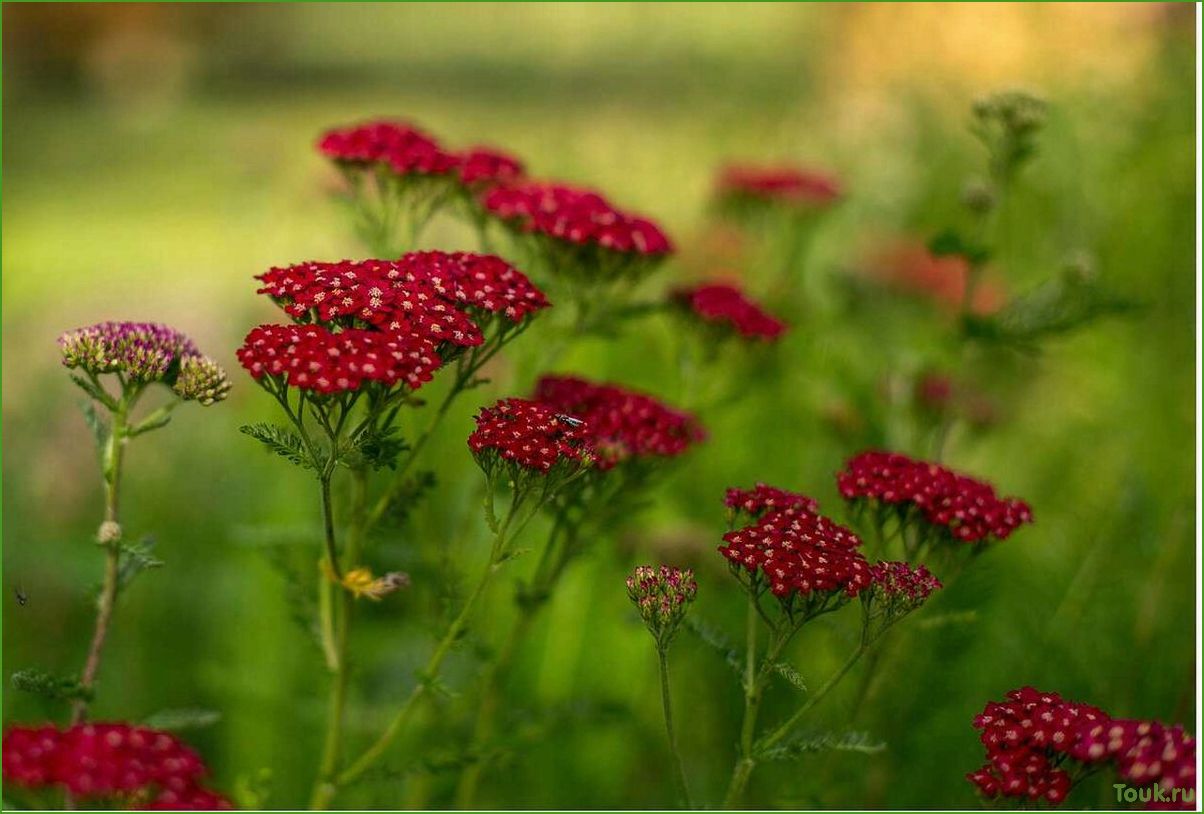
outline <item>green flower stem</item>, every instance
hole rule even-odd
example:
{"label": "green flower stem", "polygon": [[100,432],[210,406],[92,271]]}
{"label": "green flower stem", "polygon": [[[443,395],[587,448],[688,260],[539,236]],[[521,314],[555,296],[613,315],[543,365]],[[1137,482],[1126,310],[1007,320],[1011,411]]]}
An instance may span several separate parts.
{"label": "green flower stem", "polygon": [[836,686],[868,650],[870,643],[863,640],[841,667],[817,690],[809,695],[808,699],[790,717],[771,733],[763,738],[759,744],[759,750],[769,749],[781,742],[806,715],[815,706]]}
{"label": "green flower stem", "polygon": [[[353,603],[348,591],[339,589],[337,593],[337,625],[333,639],[333,661],[329,661],[333,673],[328,704],[327,723],[321,763],[311,798],[311,807],[322,807],[324,790],[338,771],[341,752],[347,693],[350,673],[347,656],[348,641]],[[364,511],[366,496],[366,471],[355,468],[352,472],[352,495],[349,513],[351,523],[346,539],[345,566],[352,569],[357,564],[362,546]],[[329,599],[331,590],[336,588],[329,579],[321,578],[328,615],[331,603]]]}
{"label": "green flower stem", "polygon": [[80,681],[84,694],[73,703],[71,725],[80,724],[87,716],[89,700],[99,669],[103,650],[111,623],[119,586],[120,540],[121,535],[118,517],[120,486],[125,446],[127,441],[129,413],[141,392],[139,387],[130,387],[124,391],[122,397],[115,401],[111,430],[102,452],[102,470],[105,492],[104,520],[99,538],[106,551],[105,568],[101,592],[98,602],[94,630]]}
{"label": "green flower stem", "polygon": [[673,763],[676,783],[681,805],[688,810],[693,808],[688,785],[674,729],[669,680],[667,654],[667,647],[658,643],[657,647],[663,708],[666,730],[670,751]]}
{"label": "green flower stem", "polygon": [[[399,734],[403,731],[421,700],[428,694],[452,648],[462,635],[479,602],[505,558],[511,541],[539,508],[538,502],[518,524],[514,522],[527,496],[521,491],[514,491],[509,511],[497,527],[488,562],[479,580],[458,614],[449,625],[421,673],[420,679],[386,728],[373,744],[330,782],[325,784],[313,800],[315,808],[326,808],[340,787],[344,787],[357,780],[380,759]],[[486,497],[486,506],[492,506],[492,493]]]}
{"label": "green flower stem", "polygon": [[[482,678],[480,696],[469,753],[477,759],[464,767],[457,784],[455,803],[456,809],[467,810],[473,806],[480,779],[489,763],[486,750],[496,730],[496,717],[500,702],[501,685],[510,668],[520,645],[526,637],[539,613],[546,604],[571,555],[571,549],[576,536],[576,529],[569,529],[562,514],[552,528],[529,587],[518,596],[518,615],[504,644]],[[563,537],[565,545],[557,545]]]}

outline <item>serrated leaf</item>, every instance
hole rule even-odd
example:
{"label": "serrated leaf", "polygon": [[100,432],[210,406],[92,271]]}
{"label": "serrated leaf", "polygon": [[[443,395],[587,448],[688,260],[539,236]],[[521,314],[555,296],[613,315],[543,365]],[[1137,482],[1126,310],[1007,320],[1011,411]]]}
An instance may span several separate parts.
{"label": "serrated leaf", "polygon": [[700,640],[717,651],[738,676],[743,676],[744,666],[741,661],[739,653],[721,631],[709,625],[693,614],[688,614],[684,620],[686,629]]}
{"label": "serrated leaf", "polygon": [[11,677],[12,686],[19,691],[26,692],[54,700],[89,700],[92,696],[91,691],[81,686],[77,678],[60,676],[35,668],[28,668],[13,673]]}
{"label": "serrated leaf", "polygon": [[317,469],[324,465],[324,461],[313,461],[300,435],[285,427],[261,422],[239,427],[241,432],[261,442],[270,452],[285,458],[295,465],[308,469]]}
{"label": "serrated leaf", "polygon": [[221,713],[214,710],[196,708],[163,709],[143,719],[144,725],[152,728],[173,731],[189,730],[209,727],[221,720]]}
{"label": "serrated leaf", "polygon": [[136,576],[144,571],[162,567],[165,563],[151,554],[155,546],[155,541],[153,537],[146,537],[136,543],[121,543],[119,550],[118,581],[118,590],[124,590]]}
{"label": "serrated leaf", "polygon": [[85,401],[80,403],[85,422],[91,431],[96,443],[98,450],[104,448],[109,439],[111,431],[109,424],[105,418],[99,414],[93,401]]}
{"label": "serrated leaf", "polygon": [[773,666],[775,671],[797,689],[804,693],[810,692],[802,675],[791,665],[785,662],[776,662]]}
{"label": "serrated leaf", "polygon": [[399,456],[410,447],[400,436],[396,427],[390,427],[380,431],[366,432],[359,437],[356,442],[340,450],[339,462],[352,469],[369,468],[377,471],[386,468],[395,470]]}
{"label": "serrated leaf", "polygon": [[885,750],[886,746],[884,742],[873,740],[869,733],[863,732],[852,731],[843,733],[826,733],[816,736],[805,736],[772,748],[758,752],[758,757],[765,761],[780,761],[796,759],[808,754],[819,752],[836,751],[855,752],[865,754],[875,754]]}
{"label": "serrated leaf", "polygon": [[1093,279],[1073,274],[1063,274],[1012,300],[996,314],[986,317],[975,317],[966,321],[966,333],[975,338],[1032,348],[1038,341],[1071,332],[1106,317],[1119,315],[1135,310],[1138,304],[1111,293]]}

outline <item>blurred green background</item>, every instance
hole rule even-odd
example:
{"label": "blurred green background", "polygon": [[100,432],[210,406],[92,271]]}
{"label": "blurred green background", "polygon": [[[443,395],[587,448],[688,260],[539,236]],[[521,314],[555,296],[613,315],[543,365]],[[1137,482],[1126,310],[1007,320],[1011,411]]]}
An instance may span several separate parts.
{"label": "blurred green background", "polygon": [[[236,386],[224,405],[179,410],[170,427],[132,445],[123,508],[127,530],[155,535],[166,568],[144,576],[123,596],[101,673],[97,717],[138,720],[166,707],[220,710],[218,724],[184,734],[204,755],[221,790],[259,789],[268,808],[303,805],[317,762],[327,679],[317,649],[292,619],[288,584],[275,566],[320,538],[314,483],[236,432],[241,423],[276,419],[269,400],[239,369],[232,353],[252,324],[281,319],[250,278],[273,264],[361,256],[344,213],[330,198],[336,178],[311,147],[322,128],[377,115],[409,117],[454,146],[493,143],[521,154],[534,174],[586,183],[662,221],[682,250],[647,292],[705,273],[742,274],[756,291],[756,269],[731,266],[707,206],[714,171],[727,160],[789,160],[834,170],[848,196],[823,222],[808,262],[809,280],[843,280],[901,241],[922,241],[956,218],[960,187],[984,160],[966,125],[971,100],[996,88],[1028,87],[1051,103],[1040,151],[1009,203],[993,283],[1013,294],[1052,276],[1070,258],[1088,257],[1103,284],[1143,305],[1134,315],[1090,326],[978,384],[1002,405],[991,428],[951,438],[949,461],[1033,503],[1037,522],[991,552],[912,621],[865,710],[853,708],[859,674],[820,707],[815,732],[866,731],[884,752],[817,754],[758,773],[749,800],[756,805],[854,808],[975,805],[965,774],[982,762],[971,720],[985,702],[1027,682],[1132,717],[1158,717],[1196,729],[1194,445],[1194,22],[1192,6],[885,5],[5,5],[3,9],[3,669],[78,670],[92,624],[89,595],[102,563],[92,543],[102,497],[91,441],[53,340],[63,330],[105,319],[162,320],[190,334],[229,369]],[[506,712],[518,745],[486,779],[480,802],[507,807],[658,807],[672,804],[651,643],[627,604],[621,577],[634,563],[659,559],[699,570],[698,617],[737,638],[742,597],[714,549],[723,530],[722,488],[762,480],[810,493],[840,518],[832,474],[866,443],[922,453],[890,416],[892,380],[950,360],[942,311],[889,298],[828,307],[826,319],[800,325],[768,359],[728,354],[704,376],[733,397],[701,409],[711,437],[622,533],[575,566],[520,657]],[[463,444],[475,407],[502,394],[480,390],[463,397],[428,454],[441,486],[406,529],[375,542],[374,564],[411,570],[418,587],[362,610],[350,732],[358,744],[380,729],[440,630],[445,594],[480,566],[485,530],[472,496],[480,480]],[[730,770],[741,702],[737,679],[708,646],[684,634],[673,648],[675,696],[687,769],[699,798],[718,800]],[[445,700],[418,745],[392,753],[396,773],[341,796],[347,806],[445,805],[456,775],[435,765],[456,755],[465,697]],[[559,367],[681,398],[671,324],[652,317],[614,341],[582,341]],[[491,606],[448,672],[449,687],[470,697],[474,673],[510,614],[511,582],[534,564],[520,560],[492,593]],[[814,686],[845,657],[851,612],[824,618],[794,644],[791,659]],[[61,708],[5,688],[4,724],[64,718]],[[440,219],[424,239],[432,248],[474,248],[469,232]],[[779,715],[797,700],[781,685],[768,701]],[[1084,789],[1071,804],[1102,805],[1104,791]]]}

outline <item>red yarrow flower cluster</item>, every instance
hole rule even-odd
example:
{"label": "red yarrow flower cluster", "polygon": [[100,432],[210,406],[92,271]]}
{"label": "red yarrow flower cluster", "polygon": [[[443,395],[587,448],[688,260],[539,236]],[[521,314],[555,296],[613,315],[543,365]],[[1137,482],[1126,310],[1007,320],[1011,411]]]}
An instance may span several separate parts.
{"label": "red yarrow flower cluster", "polygon": [[771,511],[818,513],[818,502],[808,496],[799,493],[791,492],[759,482],[751,489],[727,488],[723,504],[728,508],[746,514],[756,519]]}
{"label": "red yarrow flower cluster", "polygon": [[723,169],[718,177],[717,192],[721,200],[747,199],[796,207],[816,208],[829,205],[841,197],[841,187],[839,181],[833,176],[826,173],[789,166],[767,166],[733,165]]}
{"label": "red yarrow flower cluster", "polygon": [[525,469],[545,474],[561,463],[577,466],[588,465],[594,460],[593,436],[587,425],[580,419],[562,414],[553,408],[537,402],[518,398],[508,398],[482,409],[475,418],[477,428],[469,437],[467,445],[486,470],[494,455]]}
{"label": "red yarrow flower cluster", "polygon": [[400,121],[381,120],[326,131],[319,139],[318,149],[326,157],[343,165],[374,165],[386,168],[398,176],[429,176],[446,175],[456,170],[460,164],[459,157],[443,148],[434,138],[408,123]]}
{"label": "red yarrow flower cluster", "polygon": [[523,177],[525,169],[521,161],[511,154],[489,147],[474,147],[460,155],[459,177],[462,184],[469,187],[485,187],[497,184],[513,182]]}
{"label": "red yarrow flower cluster", "polygon": [[955,540],[976,542],[990,538],[1004,540],[1023,524],[1031,523],[1033,518],[1030,506],[1020,499],[999,497],[991,485],[933,463],[913,459],[901,454],[869,450],[847,461],[845,470],[837,474],[838,488],[845,499],[850,501],[870,499],[893,505],[918,508],[929,524],[946,529]]}
{"label": "red yarrow flower cluster", "polygon": [[725,534],[719,552],[734,565],[765,581],[773,594],[783,601],[798,597],[808,601],[813,595],[841,594],[846,597],[855,597],[872,584],[871,567],[857,549],[862,542],[854,533],[824,516],[794,506],[767,514],[754,524]]}
{"label": "red yarrow flower cluster", "polygon": [[[1175,789],[1195,791],[1196,785],[1196,742],[1180,725],[1167,726],[1157,721],[1112,719],[1095,723],[1081,729],[1071,750],[1072,756],[1083,762],[1093,762],[1106,759],[1112,762],[1119,776],[1131,786],[1158,785],[1165,794]],[[1154,799],[1150,802],[1186,802],[1185,808],[1191,809],[1190,801]],[[1159,808],[1169,808],[1173,806],[1149,806]]]}
{"label": "red yarrow flower cluster", "polygon": [[598,469],[609,469],[632,458],[673,457],[683,454],[692,445],[704,439],[705,434],[695,416],[671,408],[651,396],[610,384],[601,384],[570,376],[543,376],[537,384],[533,399],[558,411],[584,420],[594,438]]}
{"label": "red yarrow flower cluster", "polygon": [[1154,803],[1150,808],[1172,808],[1176,804],[1191,808],[1190,801],[1164,796],[1175,789],[1191,790],[1193,802],[1196,778],[1194,739],[1179,726],[1168,727],[1158,722],[1114,719],[1097,707],[1065,700],[1059,695],[1025,687],[1008,692],[1006,702],[990,702],[973,722],[987,751],[987,764],[966,777],[988,798],[999,796],[1025,798],[1057,805],[1064,800],[1073,782],[1073,773],[1086,766],[1110,764],[1123,780],[1135,786],[1154,787],[1158,793],[1142,794],[1141,800]]}
{"label": "red yarrow flower cluster", "polygon": [[480,330],[462,309],[478,312],[480,316],[499,313],[515,324],[549,305],[545,295],[523,274],[498,256],[461,252],[426,251],[409,253],[396,261],[376,260],[305,263],[272,269],[256,278],[264,283],[258,291],[271,297],[294,319],[406,332],[463,346],[481,344]]}
{"label": "red yarrow flower cluster", "polygon": [[485,192],[481,201],[487,212],[522,231],[541,235],[576,246],[596,246],[616,253],[658,257],[671,253],[673,246],[661,229],[649,219],[622,211],[597,192],[558,184],[533,181],[494,187]]}
{"label": "red yarrow flower cluster", "polygon": [[388,387],[401,384],[414,391],[430,380],[442,362],[435,345],[430,341],[410,334],[351,329],[334,332],[321,325],[262,325],[252,330],[236,353],[240,362],[257,381],[266,376],[278,378],[286,385],[329,395],[359,389],[366,382],[376,382]]}
{"label": "red yarrow flower cluster", "polygon": [[61,787],[78,799],[95,800],[125,799],[137,807],[187,809],[228,809],[232,807],[228,800],[202,786],[207,769],[196,753],[169,733],[122,723],[79,724],[65,730],[49,725],[37,727],[12,727],[3,736],[3,776],[6,782],[30,788]]}
{"label": "red yarrow flower cluster", "polygon": [[703,322],[736,332],[743,338],[770,342],[778,340],[786,330],[787,326],[750,299],[737,287],[722,283],[712,283],[676,290],[671,297],[684,307],[689,314]]}

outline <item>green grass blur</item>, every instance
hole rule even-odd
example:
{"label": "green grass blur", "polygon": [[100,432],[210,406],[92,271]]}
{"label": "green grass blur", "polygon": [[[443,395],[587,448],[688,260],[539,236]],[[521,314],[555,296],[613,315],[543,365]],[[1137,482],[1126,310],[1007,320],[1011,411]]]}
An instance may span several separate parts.
{"label": "green grass blur", "polygon": [[[1031,86],[1052,106],[1039,152],[1007,206],[997,283],[1014,294],[1052,276],[1075,252],[1087,253],[1107,287],[1141,304],[1140,310],[1049,343],[1039,355],[1012,359],[979,384],[1003,406],[992,428],[951,438],[948,460],[1033,503],[1037,523],[998,547],[901,629],[866,708],[853,708],[860,670],[817,711],[815,733],[860,730],[887,745],[880,754],[820,753],[758,773],[749,802],[777,807],[973,807],[965,775],[982,761],[971,717],[1009,689],[1028,683],[1132,717],[1157,717],[1195,728],[1194,239],[1194,35],[1191,14],[1177,8],[716,5],[317,5],[4,7],[3,236],[3,679],[24,666],[69,673],[82,663],[102,559],[92,544],[102,493],[89,435],[53,340],[62,330],[106,319],[158,319],[185,331],[229,369],[236,386],[224,405],[180,408],[170,427],[132,445],[125,484],[125,528],[154,535],[166,568],[140,577],[119,605],[94,708],[97,717],[138,720],[166,707],[220,710],[220,723],[184,735],[203,753],[221,790],[264,786],[266,807],[303,806],[317,765],[327,681],[318,650],[292,619],[288,591],[272,560],[313,562],[320,533],[317,494],[308,476],[265,454],[236,428],[275,417],[270,401],[237,366],[233,352],[252,324],[280,319],[250,277],[275,264],[362,255],[312,142],[322,128],[380,114],[411,118],[454,145],[490,142],[523,155],[534,174],[583,182],[663,221],[683,253],[648,285],[646,295],[705,272],[743,273],[755,290],[764,270],[714,268],[708,196],[714,171],[728,159],[794,160],[835,169],[849,195],[823,223],[808,261],[808,285],[825,292],[898,235],[924,240],[955,218],[962,183],[983,161],[966,125],[970,101],[999,87]],[[890,381],[957,358],[947,345],[947,315],[895,297],[828,305],[826,321],[802,321],[768,360],[730,354],[702,372],[705,386],[734,396],[701,412],[711,438],[654,496],[642,516],[573,567],[518,660],[504,716],[516,746],[485,778],[482,805],[539,809],[672,806],[652,645],[628,606],[621,578],[633,564],[662,559],[699,570],[698,617],[738,638],[743,599],[714,550],[723,529],[722,488],[762,480],[811,493],[841,517],[832,473],[870,442],[922,453],[891,411]],[[480,478],[463,444],[477,406],[502,394],[484,389],[462,398],[427,453],[441,485],[404,530],[374,541],[373,564],[412,571],[416,589],[360,609],[349,737],[365,745],[411,685],[456,591],[480,565],[486,531],[475,500]],[[436,767],[457,755],[474,675],[510,618],[512,582],[534,564],[525,558],[504,576],[446,677],[454,696],[425,718],[421,740],[392,750],[389,774],[339,797],[346,806],[447,805],[456,774]],[[720,800],[731,764],[741,708],[738,681],[712,649],[684,633],[672,649],[675,699],[687,770],[700,800]],[[583,340],[558,367],[647,389],[672,401],[685,395],[671,324],[652,317],[614,341]],[[804,631],[790,657],[813,687],[845,658],[851,609]],[[63,720],[62,708],[5,687],[3,723]],[[431,248],[475,248],[469,232],[440,219],[425,238]],[[767,701],[771,716],[798,700],[784,684]],[[1078,806],[1106,805],[1103,786],[1076,791]],[[920,620],[965,612],[957,623],[924,625]],[[510,349],[539,342],[539,326]]]}

